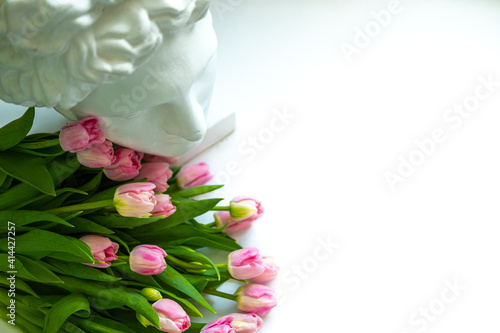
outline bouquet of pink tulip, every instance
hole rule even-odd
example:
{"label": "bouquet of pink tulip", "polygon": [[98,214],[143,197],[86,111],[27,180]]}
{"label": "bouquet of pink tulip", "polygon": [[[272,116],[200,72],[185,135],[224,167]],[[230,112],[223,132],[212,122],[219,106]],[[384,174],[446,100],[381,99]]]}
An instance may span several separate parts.
{"label": "bouquet of pink tulip", "polygon": [[[0,239],[0,312],[3,320],[24,332],[156,332],[257,332],[262,326],[262,317],[277,304],[273,290],[263,284],[273,279],[279,271],[272,257],[261,256],[257,248],[242,248],[231,236],[232,232],[248,227],[263,214],[261,203],[252,197],[234,198],[228,206],[218,206],[220,198],[195,199],[222,187],[218,185],[204,185],[212,177],[205,163],[173,169],[176,159],[150,155],[113,145],[98,127],[98,119],[91,117],[65,126],[56,134],[29,134],[34,118],[34,109],[30,108],[22,117],[0,128]],[[217,313],[205,298],[206,294],[232,299],[242,313],[231,313],[209,323],[191,323],[191,317],[202,317],[201,308]],[[227,263],[215,263],[199,250],[204,248],[228,252]],[[243,283],[232,295],[216,290],[230,279]],[[214,211],[214,223],[204,224],[197,221],[198,216]]]}

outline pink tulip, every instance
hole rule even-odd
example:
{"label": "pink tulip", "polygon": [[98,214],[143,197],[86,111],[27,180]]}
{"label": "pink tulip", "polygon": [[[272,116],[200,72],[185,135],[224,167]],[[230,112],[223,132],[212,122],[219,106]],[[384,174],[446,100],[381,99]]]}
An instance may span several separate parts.
{"label": "pink tulip", "polygon": [[129,261],[131,270],[139,274],[144,275],[154,275],[161,274],[165,269],[167,265],[164,258],[168,255],[162,248],[154,245],[138,245],[131,251]]}
{"label": "pink tulip", "polygon": [[112,141],[106,140],[102,143],[97,143],[92,145],[87,148],[77,152],[77,158],[80,163],[81,164],[90,168],[100,168],[110,166],[115,160]]}
{"label": "pink tulip", "polygon": [[151,212],[151,217],[155,217],[162,216],[165,218],[173,214],[176,210],[176,208],[172,203],[170,199],[170,196],[165,194],[157,194],[155,195],[156,199],[156,204],[154,208]]}
{"label": "pink tulip", "polygon": [[277,276],[279,272],[279,268],[276,264],[274,258],[269,256],[263,256],[262,259],[265,269],[263,273],[257,276],[252,278],[252,282],[253,281],[257,283],[264,283],[272,280]]}
{"label": "pink tulip", "polygon": [[115,208],[120,215],[128,217],[148,217],[155,207],[157,202],[154,192],[155,185],[147,182],[141,183],[132,183],[123,185],[117,188],[115,192],[113,201]]}
{"label": "pink tulip", "polygon": [[162,193],[166,191],[168,187],[167,180],[172,177],[173,172],[169,169],[169,164],[164,162],[150,162],[148,163],[143,163],[138,175],[135,179],[141,179],[146,178],[150,182],[156,185],[156,192]]}
{"label": "pink tulip", "polygon": [[143,157],[143,153],[138,152],[131,149],[125,148],[121,148],[116,151],[115,154],[116,159],[115,159],[114,163],[109,166],[104,168],[104,172],[107,177],[112,180],[117,181],[121,181],[130,180],[137,176],[141,167],[140,161]]}
{"label": "pink tulip", "polygon": [[260,201],[254,198],[250,197],[245,197],[241,196],[233,199],[230,203],[230,213],[231,219],[237,222],[253,222],[262,216],[264,212],[263,208]]}
{"label": "pink tulip", "polygon": [[238,288],[235,294],[237,295],[237,305],[238,309],[246,312],[255,313],[261,316],[266,314],[274,307],[277,305],[277,301],[274,295],[274,291],[270,288],[266,286],[258,284],[247,284]]}
{"label": "pink tulip", "polygon": [[190,322],[190,318],[179,304],[172,300],[168,299],[161,299],[152,304],[152,306],[159,316],[161,328],[160,331],[171,333],[178,333],[183,332],[189,328],[191,324]]}
{"label": "pink tulip", "polygon": [[144,156],[144,160],[147,162],[165,162],[169,164],[170,165],[176,164],[178,162],[179,158],[177,157],[166,157],[155,155],[149,154],[145,154]]}
{"label": "pink tulip", "polygon": [[261,329],[263,322],[261,318],[257,314],[252,314],[232,313],[227,316],[220,318],[223,319],[227,317],[232,317],[231,325],[236,331],[236,333],[252,333],[257,332]]}
{"label": "pink tulip", "polygon": [[177,183],[180,188],[183,189],[199,186],[203,185],[209,181],[213,176],[210,172],[208,164],[204,163],[198,163],[198,164],[185,167],[181,169],[177,176]]}
{"label": "pink tulip", "polygon": [[118,259],[116,255],[119,247],[117,243],[111,241],[109,238],[96,235],[87,235],[80,238],[81,241],[85,243],[91,248],[92,254],[95,260],[104,262],[102,263],[94,263],[96,264],[85,263],[85,264],[93,267],[104,268],[111,266],[111,261]]}
{"label": "pink tulip", "polygon": [[233,233],[247,228],[251,226],[254,221],[244,221],[238,222],[231,219],[230,213],[227,211],[218,211],[214,213],[214,215],[215,223],[218,228],[225,226],[227,224],[226,228],[222,232],[229,233]]}
{"label": "pink tulip", "polygon": [[228,257],[228,270],[232,277],[243,280],[252,278],[261,275],[265,270],[263,263],[262,258],[257,248],[245,248],[243,249],[237,250],[230,253]]}
{"label": "pink tulip", "polygon": [[231,316],[226,316],[209,323],[203,327],[200,333],[237,333],[236,328],[232,327],[231,323],[233,319]]}
{"label": "pink tulip", "polygon": [[98,143],[103,143],[105,140],[105,134],[98,126],[98,118],[94,117],[87,117],[82,120],[65,125],[61,129],[59,137],[61,146],[64,151],[69,151],[73,153],[80,151],[87,148],[91,145]]}

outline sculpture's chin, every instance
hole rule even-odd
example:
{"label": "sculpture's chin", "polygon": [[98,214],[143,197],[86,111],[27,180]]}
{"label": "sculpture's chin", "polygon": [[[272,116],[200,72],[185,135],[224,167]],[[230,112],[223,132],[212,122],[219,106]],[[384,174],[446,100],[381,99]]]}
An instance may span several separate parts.
{"label": "sculpture's chin", "polygon": [[[174,142],[165,143],[159,142],[159,144],[155,146],[151,147],[151,149],[142,149],[142,151],[146,153],[156,155],[168,157],[179,157],[188,153],[200,144],[201,140],[195,142],[191,142],[181,139],[178,140],[182,142],[172,143]],[[141,149],[136,149],[140,151]]]}
{"label": "sculpture's chin", "polygon": [[114,144],[132,149],[141,152],[160,156],[171,157],[178,157],[188,153],[200,144],[203,139],[205,133],[196,141],[191,141],[181,137],[172,135],[165,133],[141,133],[136,130],[134,131],[131,127],[126,130],[122,127],[117,131],[103,126],[102,128],[106,135],[106,138],[114,143]]}

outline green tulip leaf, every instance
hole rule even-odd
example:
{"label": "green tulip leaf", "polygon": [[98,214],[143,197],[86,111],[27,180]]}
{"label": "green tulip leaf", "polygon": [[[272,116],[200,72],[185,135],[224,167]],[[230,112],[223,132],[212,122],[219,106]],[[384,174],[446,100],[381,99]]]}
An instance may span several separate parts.
{"label": "green tulip leaf", "polygon": [[90,310],[89,303],[87,299],[84,295],[80,294],[70,294],[57,302],[51,307],[45,319],[43,333],[50,333],[57,332],[61,327],[66,320],[73,314],[77,312],[83,313],[85,317],[90,316]]}
{"label": "green tulip leaf", "polygon": [[114,233],[114,231],[100,225],[94,222],[84,218],[79,217],[75,217],[69,220],[74,227],[61,226],[61,225],[51,228],[50,230],[56,232],[60,234],[65,234],[76,233],[74,234],[83,233],[98,234],[109,235]]}
{"label": "green tulip leaf", "polygon": [[241,246],[233,239],[223,234],[215,234],[206,232],[191,225],[183,224],[176,227],[165,230],[158,230],[156,234],[142,238],[137,235],[138,240],[146,241],[162,247],[166,247],[185,244],[184,245],[198,248],[201,247],[207,247],[230,252],[236,250],[241,249]]}
{"label": "green tulip leaf", "polygon": [[56,189],[56,197],[46,195],[38,199],[33,201],[29,204],[24,206],[23,209],[34,210],[47,210],[64,206],[64,202],[73,195],[77,194],[81,196],[87,196],[88,193],[78,189],[67,187],[59,189]]}
{"label": "green tulip leaf", "polygon": [[42,222],[50,222],[66,226],[70,228],[74,226],[63,219],[55,215],[38,211],[21,210],[11,211],[5,210],[0,212],[0,226],[1,230],[6,230],[10,222],[15,224],[16,228],[18,227],[27,225],[31,223]]}
{"label": "green tulip leaf", "polygon": [[12,210],[16,210],[21,208],[29,204],[34,201],[47,196],[29,185],[21,183],[14,186],[7,191],[0,194],[0,210],[7,209]]}
{"label": "green tulip leaf", "polygon": [[55,147],[49,147],[41,149],[33,150],[20,148],[17,146],[10,148],[11,151],[15,151],[21,153],[35,156],[44,157],[52,157],[59,156],[65,153],[65,151],[61,149],[60,145],[59,147],[53,146]]}
{"label": "green tulip leaf", "polygon": [[82,327],[82,328],[87,329],[91,332],[116,333],[136,333],[136,332],[124,324],[114,320],[95,315],[93,315],[91,320],[86,320],[78,318],[74,318],[74,321]]}
{"label": "green tulip leaf", "polygon": [[194,317],[202,318],[203,316],[199,310],[191,303],[185,299],[177,296],[175,294],[160,288],[159,291],[178,303],[178,304],[182,306],[189,316]]}
{"label": "green tulip leaf", "polygon": [[222,188],[224,185],[204,185],[206,186],[201,186],[190,188],[176,192],[172,194],[172,197],[176,197],[189,198],[204,194],[209,193],[218,189]]}
{"label": "green tulip leaf", "polygon": [[5,173],[0,171],[0,187],[1,189],[4,185],[5,180],[6,181],[9,176]]}
{"label": "green tulip leaf", "polygon": [[211,277],[194,275],[188,274],[183,274],[183,275],[200,293],[206,288],[207,284],[213,280],[217,280],[215,277],[215,279]]}
{"label": "green tulip leaf", "polygon": [[163,230],[170,229],[192,219],[209,211],[223,199],[217,199],[194,200],[190,200],[186,202],[173,202],[176,207],[176,212],[170,216],[161,221],[161,223],[152,224],[134,229],[134,235],[141,236],[155,235]]}
{"label": "green tulip leaf", "polygon": [[57,260],[46,258],[45,261],[50,265],[49,270],[50,269],[58,273],[69,275],[83,279],[90,280],[105,282],[115,282],[121,280],[120,278],[104,273],[102,270],[78,263],[68,262],[64,262]]}
{"label": "green tulip leaf", "polygon": [[0,129],[0,151],[4,151],[14,146],[23,140],[31,129],[34,119],[35,113],[35,109],[31,106],[24,114],[23,116],[7,124]]}
{"label": "green tulip leaf", "polygon": [[48,312],[48,309],[53,306],[53,304],[60,300],[60,299],[64,297],[64,295],[43,295],[42,298],[29,295],[21,295],[21,294],[16,296],[16,299],[31,307],[37,308],[38,309],[43,312]]}
{"label": "green tulip leaf", "polygon": [[[67,333],[67,332],[76,333],[88,333],[83,330],[79,328],[79,327],[68,321],[66,321],[61,327],[62,331],[62,332]],[[59,333],[61,332],[61,330],[58,332]]]}
{"label": "green tulip leaf", "polygon": [[32,140],[27,137],[15,146],[18,148],[31,150],[32,149],[41,149],[51,147],[59,147],[61,150],[60,145],[60,143],[59,138],[55,135],[51,135],[52,137],[47,138],[43,139],[41,138],[37,140]]}
{"label": "green tulip leaf", "polygon": [[231,252],[242,248],[236,243],[233,245],[226,245],[220,242],[212,240],[202,237],[187,237],[189,238],[177,239],[171,241],[160,243],[161,246],[167,246],[184,245],[196,248],[201,248],[205,247],[213,249],[221,250],[222,251]]}
{"label": "green tulip leaf", "polygon": [[[16,317],[15,326],[19,332],[41,333],[42,333],[42,328],[35,325],[29,320],[23,317],[18,313],[16,313]],[[7,304],[4,304],[4,306],[0,306],[0,315],[8,320],[11,320],[6,316],[11,312],[9,311],[11,310],[7,309]]]}
{"label": "green tulip leaf", "polygon": [[143,288],[153,288],[158,290],[165,295],[179,303],[186,311],[188,315],[198,317],[203,317],[202,315],[196,307],[188,301],[162,288],[162,286],[157,282],[153,276],[147,275],[141,275],[132,271],[128,265],[121,265],[114,268],[121,273],[123,279],[123,283],[128,285],[139,286]]}
{"label": "green tulip leaf", "polygon": [[[39,297],[31,287],[25,282],[18,277],[16,277],[15,282],[16,289],[20,290],[36,297]],[[10,286],[10,282],[6,279],[11,277],[10,275],[2,273],[0,273],[0,284],[2,284],[6,286]]]}
{"label": "green tulip leaf", "polygon": [[[15,259],[9,258],[8,254],[4,253],[0,253],[0,271],[6,272],[8,274],[17,274],[18,278],[44,283],[61,283],[62,281],[56,275],[41,264],[35,261],[23,256],[16,254]],[[9,273],[11,272],[17,272],[15,273]]]}
{"label": "green tulip leaf", "polygon": [[135,281],[141,284],[145,287],[160,288],[161,288],[161,285],[150,275],[141,275],[131,270],[129,265],[120,265],[115,267],[115,268],[121,275],[123,280],[128,282],[129,281]]}
{"label": "green tulip leaf", "polygon": [[217,266],[206,256],[200,253],[193,250],[190,250],[186,248],[177,246],[178,247],[168,247],[163,249],[170,255],[173,255],[187,262],[197,262],[208,265],[212,266],[217,273],[218,271]]}
{"label": "green tulip leaf", "polygon": [[160,326],[159,318],[158,315],[147,300],[141,295],[131,289],[125,288],[120,284],[115,286],[110,283],[104,283],[93,281],[80,279],[68,276],[61,275],[60,278],[65,283],[57,285],[71,292],[82,293],[89,296],[94,297],[96,302],[100,302],[105,304],[110,301],[127,306],[142,315],[156,326]]}
{"label": "green tulip leaf", "polygon": [[9,176],[4,173],[0,171],[0,177],[3,175],[7,176],[6,177],[2,182],[2,183],[0,186],[0,194],[5,192],[8,191],[11,186],[14,179],[13,177]]}
{"label": "green tulip leaf", "polygon": [[[18,303],[17,300],[15,304],[16,316],[16,324],[19,317],[25,318],[29,318],[30,323],[41,328],[43,327],[44,319],[44,313],[36,308],[31,307],[20,301]],[[8,293],[6,289],[0,288],[0,302],[6,305],[10,303],[10,297],[8,297]],[[35,329],[33,332],[37,332]],[[24,323],[21,319],[20,321]]]}
{"label": "green tulip leaf", "polygon": [[24,183],[29,185],[43,193],[55,196],[55,192],[54,183],[50,174],[46,166],[46,162],[43,158],[24,154],[12,151],[7,152],[3,151],[0,151],[0,170]]}
{"label": "green tulip leaf", "polygon": [[102,226],[109,228],[124,228],[131,229],[137,227],[142,226],[156,222],[162,219],[162,217],[139,218],[135,217],[126,217],[118,215],[113,215],[93,215],[88,218]]}
{"label": "green tulip leaf", "polygon": [[[6,209],[17,210],[35,201],[45,197],[46,195],[30,185],[23,183],[21,183],[16,185],[0,195],[0,210]],[[70,176],[81,166],[77,160],[74,154],[66,154],[53,160],[47,165],[47,169],[52,179],[55,186],[57,186]]]}
{"label": "green tulip leaf", "polygon": [[57,186],[61,184],[65,180],[77,171],[81,166],[77,159],[76,154],[68,153],[53,159],[47,166],[47,168],[55,185]]}
{"label": "green tulip leaf", "polygon": [[155,279],[161,284],[165,284],[178,290],[183,293],[192,298],[205,308],[213,313],[216,313],[212,307],[204,298],[194,286],[181,274],[169,265],[167,267],[161,274],[155,276]]}
{"label": "green tulip leaf", "polygon": [[140,245],[140,242],[128,234],[118,229],[113,229],[114,233],[114,235],[109,235],[108,237],[117,242],[125,248],[128,253],[130,253],[130,248],[132,248],[138,245]]}
{"label": "green tulip leaf", "polygon": [[[86,244],[75,238],[61,235],[45,230],[34,229],[16,237],[16,245],[15,249],[16,253],[22,254],[35,259],[39,259],[48,255],[56,257],[58,253],[65,254],[75,259],[73,261],[89,263],[93,263],[93,258],[91,250]],[[0,245],[0,249],[6,252],[7,248],[7,244],[4,243]]]}

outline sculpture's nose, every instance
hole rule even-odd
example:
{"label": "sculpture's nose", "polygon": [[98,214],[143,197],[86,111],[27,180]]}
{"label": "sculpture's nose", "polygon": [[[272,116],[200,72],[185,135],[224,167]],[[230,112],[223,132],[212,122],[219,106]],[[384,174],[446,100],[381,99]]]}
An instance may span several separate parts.
{"label": "sculpture's nose", "polygon": [[190,100],[186,100],[179,103],[168,105],[168,109],[167,113],[164,117],[163,125],[163,129],[166,133],[180,137],[181,137],[191,142],[196,142],[202,139],[206,132],[206,126],[205,119],[202,107],[196,101]]}

